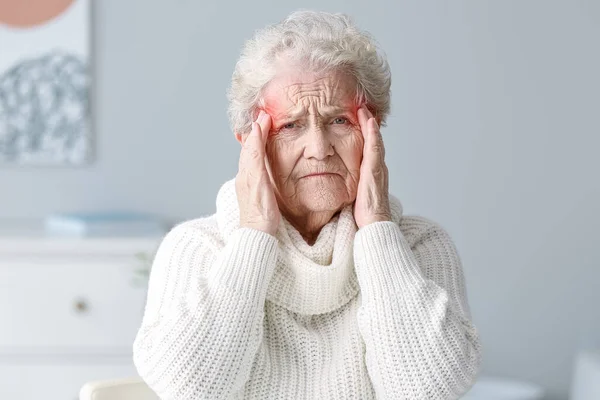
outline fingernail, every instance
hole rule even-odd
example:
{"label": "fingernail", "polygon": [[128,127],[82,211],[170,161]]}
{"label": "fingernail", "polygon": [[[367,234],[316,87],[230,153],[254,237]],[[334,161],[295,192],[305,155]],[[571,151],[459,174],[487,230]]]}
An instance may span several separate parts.
{"label": "fingernail", "polygon": [[263,118],[264,114],[264,112],[265,111],[261,110],[260,111],[257,118],[256,122],[261,122]]}

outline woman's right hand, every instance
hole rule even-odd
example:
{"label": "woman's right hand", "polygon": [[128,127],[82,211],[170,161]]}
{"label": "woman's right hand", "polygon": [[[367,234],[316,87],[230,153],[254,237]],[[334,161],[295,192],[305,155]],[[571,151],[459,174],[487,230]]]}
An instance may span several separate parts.
{"label": "woman's right hand", "polygon": [[281,216],[266,166],[265,148],[267,136],[271,127],[271,119],[270,115],[261,110],[257,120],[253,122],[251,131],[243,142],[239,162],[239,168],[235,182],[236,190],[240,213],[240,227],[247,227],[257,229],[275,236],[277,231]]}

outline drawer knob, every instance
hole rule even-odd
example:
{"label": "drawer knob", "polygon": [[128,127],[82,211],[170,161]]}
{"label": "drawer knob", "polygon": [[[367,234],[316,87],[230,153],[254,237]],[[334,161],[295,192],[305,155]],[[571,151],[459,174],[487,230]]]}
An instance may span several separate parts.
{"label": "drawer knob", "polygon": [[76,312],[80,313],[84,313],[90,308],[85,300],[77,300],[74,304],[74,309],[75,307]]}

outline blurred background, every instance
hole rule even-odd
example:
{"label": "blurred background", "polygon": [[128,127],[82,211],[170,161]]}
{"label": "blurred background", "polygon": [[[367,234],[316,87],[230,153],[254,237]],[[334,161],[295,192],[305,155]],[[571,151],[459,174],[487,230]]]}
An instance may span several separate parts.
{"label": "blurred background", "polygon": [[[156,214],[173,223],[213,213],[218,187],[236,174],[239,146],[228,126],[225,93],[242,44],[259,28],[279,21],[292,11],[302,8],[348,13],[364,29],[372,33],[388,56],[392,71],[392,110],[384,135],[391,190],[403,203],[406,214],[417,214],[436,220],[450,232],[461,254],[472,313],[484,347],[483,374],[529,381],[546,389],[547,399],[568,399],[576,354],[582,350],[600,347],[600,207],[600,74],[600,2],[592,0],[562,1],[374,1],[329,0],[232,2],[228,1],[126,1],[107,0],[90,3],[90,105],[92,148],[88,163],[72,166],[0,165],[0,219],[41,219],[57,211],[126,209]],[[8,45],[0,40],[0,53]]]}

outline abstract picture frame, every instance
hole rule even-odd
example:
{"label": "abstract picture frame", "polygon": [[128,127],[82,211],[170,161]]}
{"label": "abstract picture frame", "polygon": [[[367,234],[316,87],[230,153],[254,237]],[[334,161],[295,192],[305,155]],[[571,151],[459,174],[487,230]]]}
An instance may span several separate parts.
{"label": "abstract picture frame", "polygon": [[90,95],[91,80],[90,63],[91,0],[0,0],[0,120],[0,167],[15,166],[82,166],[92,162],[93,133],[91,128]]}

